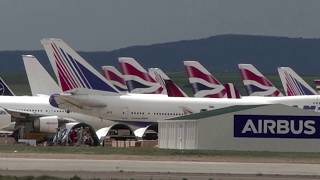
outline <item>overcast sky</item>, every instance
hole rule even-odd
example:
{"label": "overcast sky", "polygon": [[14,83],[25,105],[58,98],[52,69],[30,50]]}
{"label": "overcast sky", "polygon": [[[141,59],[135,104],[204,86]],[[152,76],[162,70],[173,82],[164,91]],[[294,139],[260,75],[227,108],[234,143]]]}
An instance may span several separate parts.
{"label": "overcast sky", "polygon": [[220,34],[251,34],[299,37],[320,37],[320,1],[316,0],[203,0],[161,0],[155,1],[147,0],[34,0],[0,0],[0,50],[31,49],[38,49],[42,48],[39,41],[43,37],[57,37],[62,38],[78,50],[92,51],[97,50],[111,50],[134,45],[144,45],[172,41],[202,38]]}

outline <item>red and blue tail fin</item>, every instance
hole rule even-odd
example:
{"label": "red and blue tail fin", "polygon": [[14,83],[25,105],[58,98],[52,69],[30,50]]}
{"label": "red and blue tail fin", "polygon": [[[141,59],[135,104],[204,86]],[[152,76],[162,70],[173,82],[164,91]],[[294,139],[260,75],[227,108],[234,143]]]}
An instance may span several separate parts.
{"label": "red and blue tail fin", "polygon": [[237,99],[241,98],[240,92],[236,89],[233,83],[226,83],[228,84],[224,84],[224,86],[226,90],[227,96],[228,98]]}
{"label": "red and blue tail fin", "polygon": [[60,87],[64,92],[68,91],[72,91],[83,92],[87,90],[92,90],[99,91],[110,94],[118,94],[119,90],[117,89],[109,82],[96,70],[89,64],[74,50],[61,39],[42,39],[41,42],[48,56],[55,73],[59,82]]}
{"label": "red and blue tail fin", "polygon": [[317,90],[319,94],[320,92],[320,79],[316,79],[313,81],[316,86],[316,90]]}
{"label": "red and blue tail fin", "polygon": [[176,84],[160,69],[158,68],[149,68],[149,74],[157,80],[157,82],[158,82],[164,86],[167,92],[167,95],[170,97],[188,97],[188,95]]}
{"label": "red and blue tail fin", "polygon": [[0,95],[3,96],[15,96],[15,94],[13,92],[9,87],[0,76]]}
{"label": "red and blue tail fin", "polygon": [[281,81],[285,92],[287,96],[292,96],[311,95],[316,95],[317,93],[314,89],[299,76],[295,71],[288,67],[279,67],[278,70]]}
{"label": "red and blue tail fin", "polygon": [[146,70],[134,59],[129,57],[120,57],[119,60],[120,66],[124,76],[129,92],[133,93],[146,94],[165,94],[166,92],[164,88],[153,78],[152,78]]}
{"label": "red and blue tail fin", "polygon": [[184,65],[188,76],[189,82],[192,86],[194,92],[194,96],[197,97],[222,98],[223,98],[227,97],[226,90],[223,84],[222,84],[205,68],[197,61],[184,61]]}
{"label": "red and blue tail fin", "polygon": [[238,65],[244,85],[247,91],[250,96],[283,96],[279,89],[278,89],[261,73],[252,65],[250,64],[240,64]]}
{"label": "red and blue tail fin", "polygon": [[126,92],[128,91],[123,74],[117,70],[114,66],[102,66],[103,74],[105,78],[115,86],[118,90],[122,92]]}

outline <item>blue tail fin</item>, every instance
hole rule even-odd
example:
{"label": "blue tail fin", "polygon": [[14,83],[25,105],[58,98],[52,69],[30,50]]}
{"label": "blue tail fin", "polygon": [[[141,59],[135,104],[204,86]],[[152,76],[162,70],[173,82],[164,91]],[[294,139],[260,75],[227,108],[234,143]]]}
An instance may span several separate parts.
{"label": "blue tail fin", "polygon": [[59,84],[63,91],[72,91],[76,90],[80,91],[93,90],[99,91],[106,92],[110,94],[118,94],[119,90],[117,89],[96,70],[89,64],[74,50],[66,44],[63,40],[59,39],[43,39],[41,42],[43,45],[48,56],[55,73],[59,82]]}
{"label": "blue tail fin", "polygon": [[0,76],[0,95],[5,96],[15,96],[13,92],[12,91]]}
{"label": "blue tail fin", "polygon": [[294,71],[291,68],[287,67],[279,67],[278,70],[282,84],[284,88],[284,90],[287,96],[292,96],[311,95],[315,95],[318,93],[307,83]]}

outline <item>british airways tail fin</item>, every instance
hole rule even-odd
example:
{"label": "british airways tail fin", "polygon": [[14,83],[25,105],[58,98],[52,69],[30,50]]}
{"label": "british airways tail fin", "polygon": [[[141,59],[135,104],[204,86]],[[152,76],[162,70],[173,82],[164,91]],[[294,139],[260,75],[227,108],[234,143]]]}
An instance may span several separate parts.
{"label": "british airways tail fin", "polygon": [[59,82],[61,89],[65,92],[69,92],[88,93],[88,90],[93,90],[98,92],[105,93],[112,95],[120,93],[118,89],[117,89],[109,82],[96,70],[89,64],[74,50],[61,39],[52,39],[42,39],[41,42],[49,58],[51,64],[53,68]]}
{"label": "british airways tail fin", "polygon": [[226,93],[228,98],[237,99],[241,98],[240,92],[236,89],[233,83],[226,83],[228,84],[224,84],[225,90],[226,88]]}
{"label": "british airways tail fin", "polygon": [[247,91],[250,96],[283,96],[279,89],[278,89],[260,72],[252,65],[250,64],[240,64],[238,65],[244,85]]}
{"label": "british airways tail fin", "polygon": [[316,86],[316,90],[317,90],[319,94],[320,92],[320,79],[316,79],[313,81]]}
{"label": "british airways tail fin", "polygon": [[114,66],[102,66],[103,73],[104,77],[114,85],[118,90],[122,92],[126,92],[128,91],[123,74],[117,70]]}
{"label": "british airways tail fin", "polygon": [[41,94],[46,95],[50,95],[62,92],[58,85],[57,84],[50,75],[43,67],[35,57],[31,55],[22,55],[22,57],[24,64],[31,91],[31,92],[33,96]]}
{"label": "british airways tail fin", "polygon": [[166,94],[166,92],[162,86],[153,78],[152,78],[146,70],[133,58],[127,57],[120,57],[119,60],[120,66],[124,76],[129,92],[133,93],[146,94]]}
{"label": "british airways tail fin", "polygon": [[194,92],[194,96],[197,97],[222,98],[223,98],[227,97],[226,90],[223,84],[222,84],[205,68],[197,61],[184,61],[184,65],[188,76],[189,82],[192,86]]}
{"label": "british airways tail fin", "polygon": [[167,95],[170,97],[188,97],[188,95],[176,84],[160,69],[158,68],[149,68],[149,74],[161,84],[163,85],[167,92]]}
{"label": "british airways tail fin", "polygon": [[278,70],[281,81],[284,89],[287,96],[291,96],[310,95],[316,95],[317,93],[314,89],[301,78],[295,71],[288,67],[279,67]]}
{"label": "british airways tail fin", "polygon": [[13,92],[1,77],[0,78],[0,95],[3,96],[15,96],[15,94]]}

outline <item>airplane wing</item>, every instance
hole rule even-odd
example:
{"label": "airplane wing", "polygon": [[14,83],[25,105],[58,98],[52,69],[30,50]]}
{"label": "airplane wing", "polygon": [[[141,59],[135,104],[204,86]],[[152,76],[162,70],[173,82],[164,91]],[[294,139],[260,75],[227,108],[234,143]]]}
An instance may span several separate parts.
{"label": "airplane wing", "polygon": [[[33,121],[38,118],[47,116],[49,115],[39,113],[23,111],[14,109],[9,109],[3,108],[6,112],[10,114],[13,122],[24,122]],[[70,118],[63,118],[59,117],[59,121],[62,122],[75,122],[75,120]]]}

